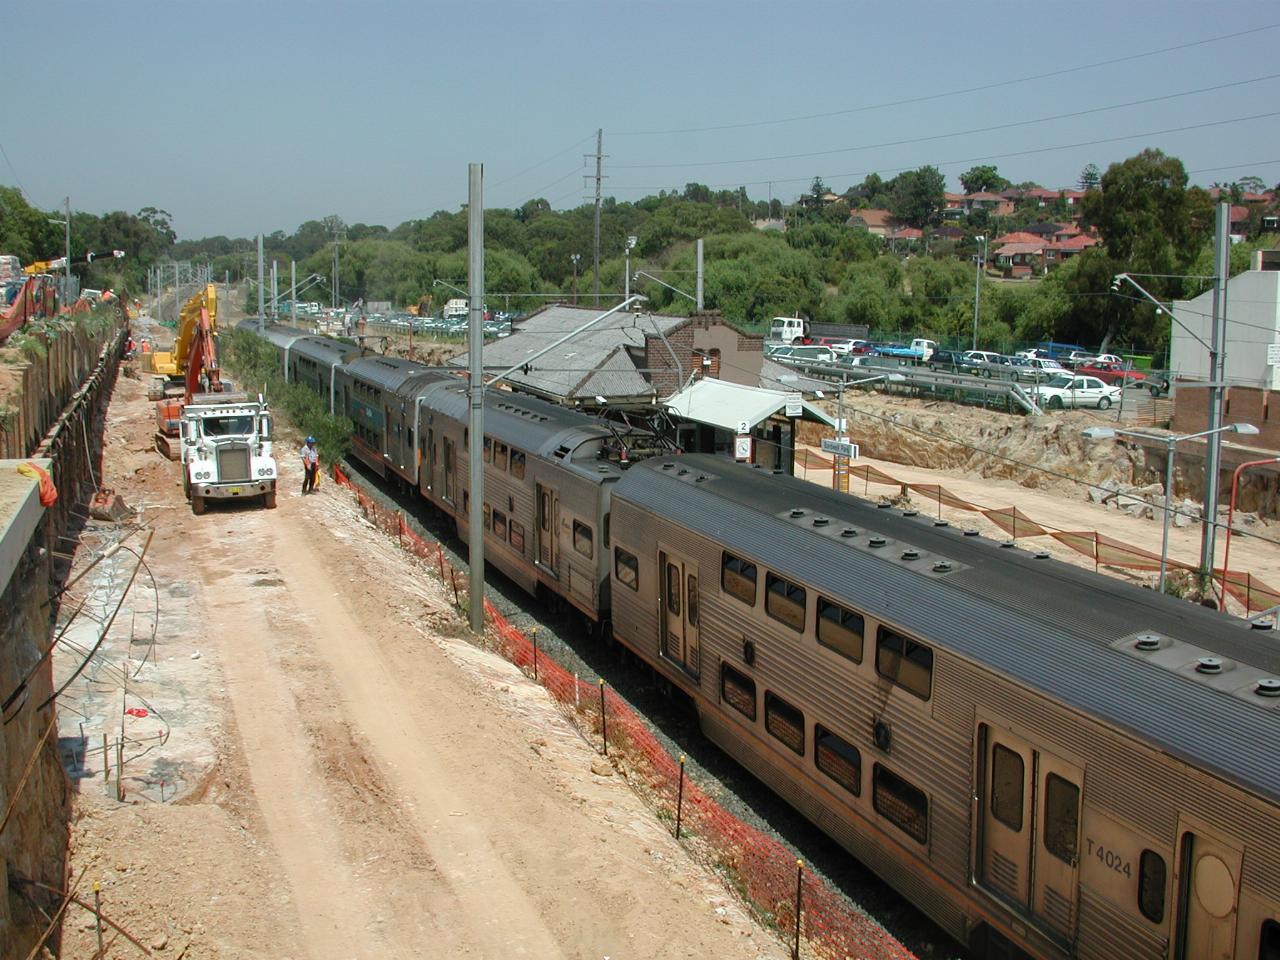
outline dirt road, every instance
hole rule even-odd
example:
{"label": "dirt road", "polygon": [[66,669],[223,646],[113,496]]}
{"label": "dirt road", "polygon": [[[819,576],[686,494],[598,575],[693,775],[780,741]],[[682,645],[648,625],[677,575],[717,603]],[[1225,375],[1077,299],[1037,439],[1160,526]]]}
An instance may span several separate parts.
{"label": "dirt road", "polygon": [[[285,475],[277,510],[235,503],[192,518],[176,482],[177,468],[144,451],[151,414],[138,381],[122,380],[112,404],[105,475],[161,529],[148,556],[162,599],[158,666],[133,688],[164,704],[166,678],[183,676],[187,693],[168,709],[171,738],[129,772],[131,803],[117,804],[86,770],[77,799],[72,871],[103,885],[104,910],[154,949],[189,958],[515,957],[552,958],[780,957],[785,953],[769,933],[756,928],[718,882],[691,862],[626,785],[516,668],[468,644],[446,600],[423,571],[361,518],[331,484],[303,499],[293,447],[276,444]],[[155,780],[166,750],[182,756],[183,793],[160,802],[142,786]],[[92,956],[97,933],[82,913],[67,926],[64,956]],[[138,956],[120,939],[107,956]],[[205,756],[182,748],[183,741],[210,744]]]}

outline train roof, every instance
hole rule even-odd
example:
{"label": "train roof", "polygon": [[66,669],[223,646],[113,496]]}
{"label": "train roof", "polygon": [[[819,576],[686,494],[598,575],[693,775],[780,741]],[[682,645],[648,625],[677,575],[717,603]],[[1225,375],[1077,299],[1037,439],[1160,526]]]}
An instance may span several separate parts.
{"label": "train roof", "polygon": [[343,363],[360,355],[360,348],[354,344],[346,343],[330,338],[313,335],[306,335],[293,342],[288,348],[291,354],[307,357],[322,365],[327,366]]}
{"label": "train roof", "polygon": [[402,358],[378,355],[368,355],[352,359],[346,363],[346,368],[353,377],[365,382],[393,392],[399,392],[402,386],[412,378],[433,374],[437,377],[446,376],[419,362]]}
{"label": "train roof", "polygon": [[[1257,680],[1280,677],[1280,638],[1214,611],[1025,551],[887,509],[799,480],[705,454],[644,460],[625,475],[613,494],[664,516],[778,572],[826,592],[925,640],[1045,693],[1065,705],[1126,730],[1165,751],[1274,801],[1280,798],[1280,699],[1258,695]],[[1195,668],[1201,655],[1222,658],[1221,673],[1202,673]]]}
{"label": "train roof", "polygon": [[290,348],[293,343],[307,335],[304,331],[281,325],[269,323],[260,328],[256,318],[247,318],[236,323],[236,330],[247,330],[261,337],[279,348]]}
{"label": "train roof", "polygon": [[[484,425],[486,434],[546,458],[572,461],[572,452],[585,442],[610,438],[613,434],[598,419],[530,396],[490,388],[485,395]],[[453,378],[448,382],[422,386],[423,407],[466,423],[469,414],[468,383],[460,378]]]}

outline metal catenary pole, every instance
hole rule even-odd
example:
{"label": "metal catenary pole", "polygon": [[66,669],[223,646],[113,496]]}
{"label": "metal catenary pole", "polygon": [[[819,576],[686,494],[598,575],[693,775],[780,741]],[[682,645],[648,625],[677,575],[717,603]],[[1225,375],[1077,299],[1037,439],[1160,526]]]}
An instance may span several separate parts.
{"label": "metal catenary pole", "polygon": [[602,128],[597,130],[597,147],[595,157],[596,164],[595,181],[594,214],[593,291],[593,305],[598,307],[600,298],[600,253],[602,186]]}
{"label": "metal catenary pole", "polygon": [[290,290],[291,312],[291,322],[295,327],[297,324],[297,306],[296,261],[291,258],[291,285]]}
{"label": "metal catenary pole", "polygon": [[704,311],[704,241],[701,237],[696,240],[696,276],[695,299],[697,312]]}
{"label": "metal catenary pole", "polygon": [[483,464],[482,456],[484,429],[483,405],[484,249],[483,164],[473,163],[469,165],[469,195],[468,218],[469,240],[469,289],[470,293],[469,326],[470,419],[469,436],[469,556],[470,578],[469,619],[471,631],[481,633],[484,625]]}
{"label": "metal catenary pole", "polygon": [[263,279],[264,269],[263,236],[260,232],[257,238],[257,282],[258,298],[257,316],[260,332],[265,328],[265,295]]}
{"label": "metal catenary pole", "polygon": [[1225,318],[1230,249],[1230,204],[1222,201],[1217,208],[1215,244],[1215,284],[1212,305],[1212,318],[1209,363],[1210,392],[1207,428],[1209,432],[1205,466],[1204,499],[1202,513],[1202,536],[1199,572],[1202,582],[1207,583],[1212,571],[1216,542],[1221,439],[1221,433],[1214,432],[1221,426],[1225,391]]}
{"label": "metal catenary pole", "polygon": [[65,232],[65,262],[64,266],[65,286],[63,292],[64,300],[69,302],[71,298],[71,253],[70,230],[70,202],[68,196],[64,201],[64,208],[65,218],[64,222]]}

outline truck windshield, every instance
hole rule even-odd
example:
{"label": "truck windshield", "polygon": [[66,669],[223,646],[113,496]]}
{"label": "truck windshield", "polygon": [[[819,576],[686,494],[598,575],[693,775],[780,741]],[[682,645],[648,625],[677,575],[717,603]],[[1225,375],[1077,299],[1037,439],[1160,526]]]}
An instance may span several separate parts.
{"label": "truck windshield", "polygon": [[212,437],[241,436],[252,434],[253,430],[253,417],[249,415],[208,418],[203,421],[204,436]]}

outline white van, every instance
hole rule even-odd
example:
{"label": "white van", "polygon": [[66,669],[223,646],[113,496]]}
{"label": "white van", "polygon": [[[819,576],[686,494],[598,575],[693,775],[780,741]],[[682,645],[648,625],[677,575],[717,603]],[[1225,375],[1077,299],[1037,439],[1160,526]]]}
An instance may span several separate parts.
{"label": "white van", "polygon": [[464,320],[468,318],[469,314],[469,300],[461,298],[455,298],[447,301],[442,312],[443,319],[448,320]]}

